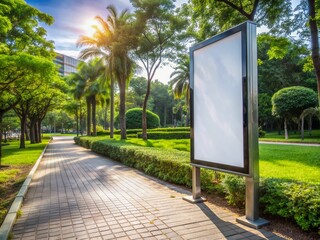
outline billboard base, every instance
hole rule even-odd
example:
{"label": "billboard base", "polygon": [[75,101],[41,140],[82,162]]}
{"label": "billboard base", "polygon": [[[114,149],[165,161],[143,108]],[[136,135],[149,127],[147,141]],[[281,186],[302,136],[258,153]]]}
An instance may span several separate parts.
{"label": "billboard base", "polygon": [[201,203],[205,201],[207,201],[207,199],[202,197],[198,198],[193,198],[193,196],[191,195],[189,196],[187,196],[183,197],[183,201],[184,200],[191,203]]}
{"label": "billboard base", "polygon": [[262,218],[258,218],[257,220],[252,221],[246,218],[246,216],[242,216],[242,217],[236,219],[237,222],[249,227],[256,229],[258,229],[269,224],[269,221],[266,220]]}

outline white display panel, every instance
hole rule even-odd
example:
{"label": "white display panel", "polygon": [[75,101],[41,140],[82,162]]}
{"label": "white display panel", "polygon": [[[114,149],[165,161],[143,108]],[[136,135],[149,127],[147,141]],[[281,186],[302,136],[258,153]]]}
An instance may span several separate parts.
{"label": "white display panel", "polygon": [[194,159],[219,164],[242,168],[244,167],[244,140],[243,126],[244,122],[243,115],[243,96],[242,41],[241,31],[199,49],[197,49],[193,52],[193,149]]}

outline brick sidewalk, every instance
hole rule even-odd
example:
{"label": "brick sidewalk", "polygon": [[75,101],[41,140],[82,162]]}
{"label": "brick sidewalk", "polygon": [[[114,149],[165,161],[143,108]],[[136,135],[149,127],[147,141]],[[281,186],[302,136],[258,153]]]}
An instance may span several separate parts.
{"label": "brick sidewalk", "polygon": [[22,215],[18,220],[13,229],[14,239],[21,239],[25,240],[32,239],[282,239],[277,236],[262,229],[258,231],[244,227],[235,222],[235,217],[232,213],[208,203],[191,204],[181,199],[183,195],[190,195],[190,193],[166,183],[147,176],[140,172],[93,153],[86,149],[76,146],[70,138],[56,138],[54,142],[50,144],[32,182],[22,208]]}

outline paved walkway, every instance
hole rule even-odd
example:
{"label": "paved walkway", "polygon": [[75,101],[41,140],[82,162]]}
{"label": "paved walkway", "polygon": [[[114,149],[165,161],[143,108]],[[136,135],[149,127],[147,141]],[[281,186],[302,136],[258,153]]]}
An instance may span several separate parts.
{"label": "paved walkway", "polygon": [[13,229],[14,239],[138,239],[281,239],[275,235],[263,229],[259,231],[247,228],[235,222],[235,217],[232,213],[208,203],[192,204],[182,200],[182,196],[191,193],[179,188],[147,176],[140,172],[93,153],[86,149],[76,146],[70,138],[56,138],[54,142],[50,144],[34,177],[22,208],[22,215],[18,220]]}

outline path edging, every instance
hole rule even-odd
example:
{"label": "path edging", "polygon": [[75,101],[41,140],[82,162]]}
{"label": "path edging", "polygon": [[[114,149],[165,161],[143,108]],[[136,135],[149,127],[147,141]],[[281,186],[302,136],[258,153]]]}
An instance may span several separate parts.
{"label": "path edging", "polygon": [[22,204],[24,198],[27,192],[32,179],[38,167],[47,148],[50,142],[45,146],[45,147],[35,164],[29,173],[23,184],[20,189],[8,212],[0,228],[0,240],[7,240],[17,217],[18,212]]}

